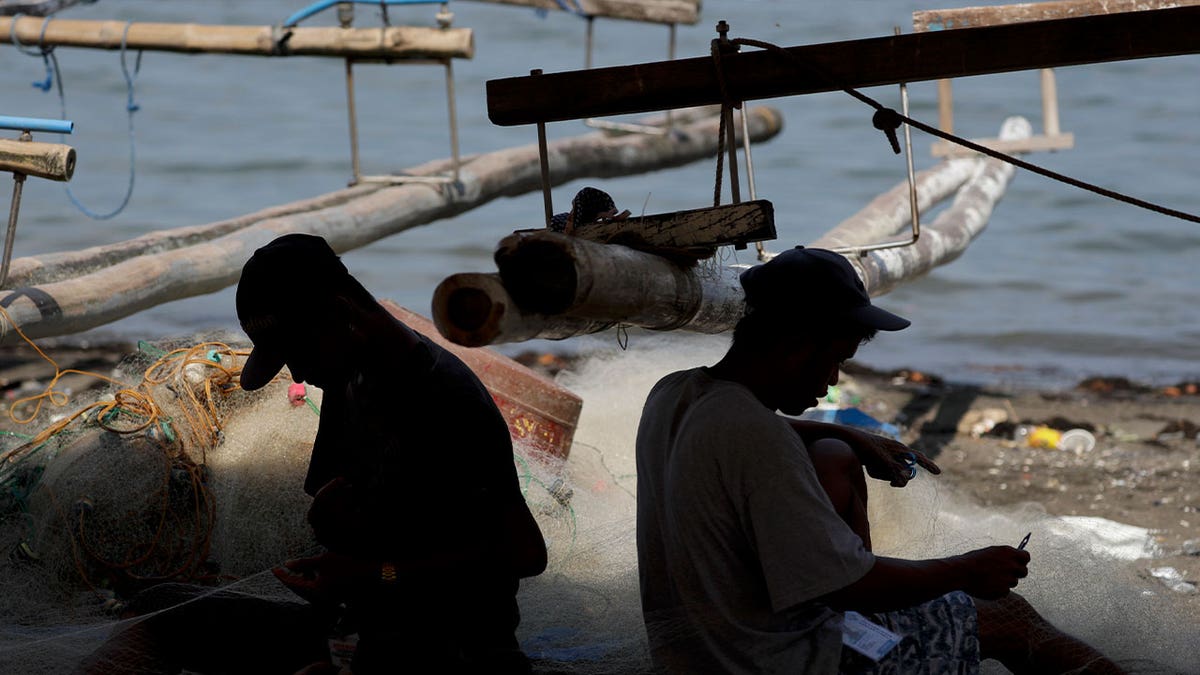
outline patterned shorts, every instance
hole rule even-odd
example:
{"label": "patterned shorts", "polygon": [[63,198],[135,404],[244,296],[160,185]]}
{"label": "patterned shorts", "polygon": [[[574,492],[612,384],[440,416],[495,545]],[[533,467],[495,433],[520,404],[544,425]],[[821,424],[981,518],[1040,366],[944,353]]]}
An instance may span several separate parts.
{"label": "patterned shorts", "polygon": [[843,675],[976,675],[979,671],[980,654],[977,612],[972,598],[961,592],[954,592],[924,604],[898,611],[869,615],[869,619],[902,637],[901,641],[877,663],[847,648],[843,649],[840,671]]}

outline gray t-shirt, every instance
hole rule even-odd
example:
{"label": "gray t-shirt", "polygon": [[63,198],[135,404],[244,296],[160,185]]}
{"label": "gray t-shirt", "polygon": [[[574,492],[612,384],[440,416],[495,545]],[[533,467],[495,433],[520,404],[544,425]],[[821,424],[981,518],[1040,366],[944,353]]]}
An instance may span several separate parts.
{"label": "gray t-shirt", "polygon": [[651,390],[644,408],[637,435],[637,538],[642,604],[653,659],[659,668],[678,673],[836,673],[840,656],[842,615],[814,599],[857,581],[871,569],[875,558],[834,510],[820,484],[802,440],[783,419],[764,406],[743,385],[713,378],[701,368],[668,374]]}

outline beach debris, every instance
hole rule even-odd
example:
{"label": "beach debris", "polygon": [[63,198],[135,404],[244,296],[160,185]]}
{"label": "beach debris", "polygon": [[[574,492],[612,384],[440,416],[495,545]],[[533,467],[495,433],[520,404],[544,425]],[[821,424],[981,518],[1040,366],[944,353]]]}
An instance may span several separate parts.
{"label": "beach debris", "polygon": [[957,431],[961,434],[968,434],[975,439],[989,434],[996,426],[1009,420],[1009,414],[1007,410],[1000,408],[971,409],[964,413],[957,426]]}
{"label": "beach debris", "polygon": [[1165,585],[1173,591],[1186,594],[1191,594],[1199,592],[1195,583],[1186,581],[1183,574],[1173,567],[1161,567],[1157,568],[1150,568],[1149,571],[1152,577],[1159,579]]}
{"label": "beach debris", "polygon": [[1130,394],[1145,393],[1151,391],[1148,387],[1136,383],[1124,377],[1111,377],[1098,376],[1085,379],[1076,385],[1076,389],[1095,393],[1108,394]]}
{"label": "beach debris", "polygon": [[1186,419],[1170,420],[1155,436],[1155,440],[1161,442],[1188,439],[1196,440],[1197,436],[1200,431],[1200,426]]}
{"label": "beach debris", "polygon": [[830,407],[818,407],[804,412],[799,418],[803,419],[838,424],[858,428],[875,434],[887,436],[900,441],[900,429],[896,425],[880,421],[857,407],[836,408]]}
{"label": "beach debris", "polygon": [[1096,442],[1096,438],[1090,431],[1080,428],[1073,428],[1062,433],[1058,441],[1057,446],[1059,450],[1070,452],[1079,455],[1089,452],[1094,449]]}
{"label": "beach debris", "polygon": [[1094,516],[1062,516],[1048,521],[1046,528],[1052,536],[1061,538],[1077,544],[1097,555],[1122,560],[1130,561],[1154,557],[1158,552],[1158,548],[1149,529]]}
{"label": "beach debris", "polygon": [[1190,381],[1185,381],[1177,384],[1164,387],[1161,391],[1162,394],[1169,397],[1191,396],[1200,395],[1200,382]]}

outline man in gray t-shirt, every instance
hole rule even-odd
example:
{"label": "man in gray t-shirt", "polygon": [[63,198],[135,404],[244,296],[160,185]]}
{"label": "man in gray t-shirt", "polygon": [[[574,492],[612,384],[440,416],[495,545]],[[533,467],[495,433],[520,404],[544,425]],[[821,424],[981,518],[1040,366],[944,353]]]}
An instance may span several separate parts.
{"label": "man in gray t-shirt", "polygon": [[[637,435],[637,540],[643,613],[655,666],[672,673],[976,673],[981,658],[998,658],[1016,672],[1063,672],[1083,667],[1098,674],[1123,672],[1096,651],[1052,627],[1012,590],[1027,573],[1028,553],[1009,546],[993,546],[945,559],[909,561],[872,554],[864,473],[902,488],[915,473],[914,464],[938,474],[935,463],[897,442],[845,427],[788,419],[814,405],[838,379],[838,367],[879,331],[903,330],[910,322],[872,305],[861,281],[847,259],[829,251],[797,247],[745,272],[741,278],[748,306],[726,355],[714,366],[671,373],[651,390],[644,408]],[[849,609],[895,634],[898,644],[870,657],[843,648],[845,614]]]}

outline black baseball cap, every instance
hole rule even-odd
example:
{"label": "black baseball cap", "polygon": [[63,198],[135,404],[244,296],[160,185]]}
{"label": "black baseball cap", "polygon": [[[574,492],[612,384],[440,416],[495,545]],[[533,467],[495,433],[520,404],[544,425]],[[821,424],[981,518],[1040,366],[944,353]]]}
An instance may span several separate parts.
{"label": "black baseball cap", "polygon": [[798,247],[780,253],[765,263],[747,269],[740,276],[746,302],[754,310],[810,313],[817,317],[842,318],[872,330],[897,331],[910,326],[910,321],[872,304],[862,281],[848,260],[839,254],[825,249]]}
{"label": "black baseball cap", "polygon": [[340,290],[351,277],[346,267],[324,238],[310,234],[294,233],[281,236],[255,251],[243,268],[236,292],[236,309],[241,326],[255,344],[241,371],[240,382],[244,390],[253,391],[266,385],[278,374],[286,362],[279,347],[287,332],[301,324],[304,317],[312,311],[314,298]]}

